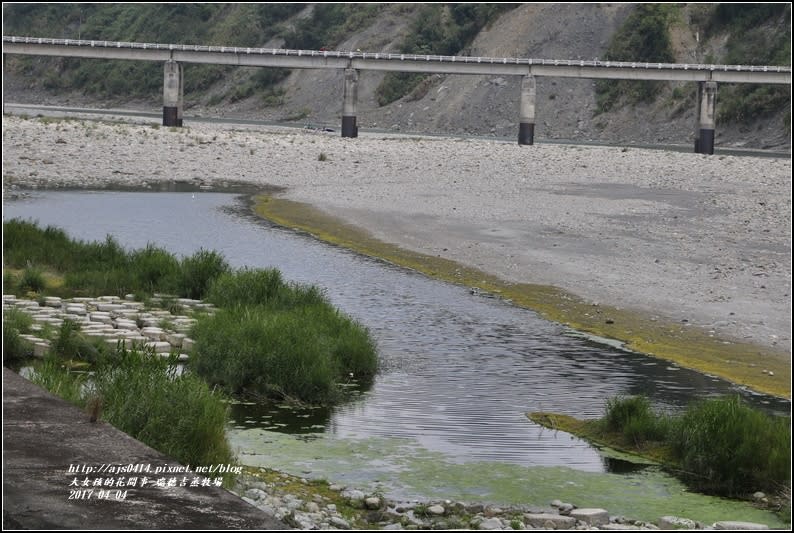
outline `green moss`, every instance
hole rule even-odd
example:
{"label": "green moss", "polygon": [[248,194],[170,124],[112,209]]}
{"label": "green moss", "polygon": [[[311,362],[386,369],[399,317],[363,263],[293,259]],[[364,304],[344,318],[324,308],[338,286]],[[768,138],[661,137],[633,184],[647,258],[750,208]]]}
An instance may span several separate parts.
{"label": "green moss", "polygon": [[[769,348],[712,337],[703,331],[680,323],[662,321],[637,311],[601,305],[597,307],[577,296],[557,287],[533,284],[507,282],[485,272],[443,258],[411,251],[376,239],[366,232],[320,212],[309,205],[269,196],[258,196],[255,205],[256,213],[278,224],[310,233],[321,240],[424,273],[437,279],[480,289],[511,300],[514,304],[534,310],[546,319],[566,324],[575,329],[602,337],[620,340],[629,349],[673,362],[685,367],[720,377],[764,393],[791,398],[791,368],[787,353]],[[772,376],[761,373],[761,367],[773,372]]]}
{"label": "green moss", "polygon": [[305,439],[276,432],[253,429],[229,432],[231,441],[245,459],[246,464],[267,467],[305,476],[307,468],[335,483],[351,484],[365,491],[379,491],[389,496],[393,490],[395,498],[488,502],[507,505],[546,506],[553,498],[571,502],[583,507],[603,507],[612,513],[650,522],[673,513],[706,523],[722,520],[738,520],[766,524],[772,527],[786,527],[773,513],[755,508],[748,503],[689,492],[682,483],[654,466],[627,474],[586,472],[564,467],[528,466],[487,461],[459,463],[440,453],[428,451],[412,440],[388,438],[348,439],[322,438]]}

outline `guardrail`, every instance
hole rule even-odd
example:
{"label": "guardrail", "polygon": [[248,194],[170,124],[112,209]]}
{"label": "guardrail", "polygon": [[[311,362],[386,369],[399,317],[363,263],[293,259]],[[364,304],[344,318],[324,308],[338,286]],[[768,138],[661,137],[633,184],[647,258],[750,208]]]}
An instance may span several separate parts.
{"label": "guardrail", "polygon": [[458,64],[527,65],[570,67],[589,67],[610,69],[677,70],[724,72],[738,72],[791,73],[791,67],[777,66],[694,64],[631,62],[588,60],[573,60],[460,56],[426,55],[364,52],[356,51],[327,51],[240,47],[124,42],[93,40],[82,40],[3,36],[3,43],[35,44],[74,47],[114,48],[171,51],[204,52],[227,54],[233,54],[310,57],[317,58],[363,59],[368,60],[426,62]]}

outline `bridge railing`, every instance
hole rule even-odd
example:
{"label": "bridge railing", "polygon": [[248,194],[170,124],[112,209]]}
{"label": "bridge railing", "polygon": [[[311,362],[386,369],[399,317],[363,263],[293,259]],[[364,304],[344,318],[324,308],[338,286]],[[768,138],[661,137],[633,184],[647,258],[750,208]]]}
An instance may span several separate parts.
{"label": "bridge railing", "polygon": [[778,66],[695,64],[628,62],[591,60],[535,59],[531,58],[503,58],[468,56],[422,55],[415,54],[350,51],[304,50],[176,44],[125,42],[94,40],[59,39],[11,36],[3,36],[3,42],[62,46],[120,48],[203,52],[229,54],[247,54],[341,58],[394,61],[499,64],[532,65],[603,68],[678,70],[748,72],[767,72],[790,73],[792,67]]}

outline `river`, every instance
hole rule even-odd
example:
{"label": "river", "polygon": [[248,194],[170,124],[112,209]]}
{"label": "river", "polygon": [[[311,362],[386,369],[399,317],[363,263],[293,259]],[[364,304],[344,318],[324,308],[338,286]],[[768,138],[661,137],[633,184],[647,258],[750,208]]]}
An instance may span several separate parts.
{"label": "river", "polygon": [[[685,505],[706,514],[718,499],[683,493],[681,484],[653,468],[644,468],[606,457],[580,439],[539,427],[525,418],[528,411],[548,410],[583,417],[600,417],[607,399],[617,395],[646,394],[657,408],[675,412],[694,399],[737,393],[756,406],[775,412],[790,413],[790,402],[750,393],[722,380],[577,336],[562,326],[539,318],[535,313],[483,295],[317,241],[308,236],[277,227],[250,214],[244,196],[203,191],[181,192],[36,191],[24,199],[4,200],[3,217],[29,219],[65,229],[75,239],[102,240],[109,234],[130,249],[153,243],[177,254],[190,254],[201,248],[220,251],[234,267],[277,267],[287,280],[320,285],[334,304],[369,328],[378,345],[382,369],[370,390],[360,392],[352,401],[332,409],[295,409],[277,405],[233,404],[229,436],[243,463],[270,467],[378,490],[396,498],[444,498],[544,505],[556,497],[636,517],[672,514],[665,505]],[[727,503],[713,508],[720,518],[746,519],[754,510]]]}

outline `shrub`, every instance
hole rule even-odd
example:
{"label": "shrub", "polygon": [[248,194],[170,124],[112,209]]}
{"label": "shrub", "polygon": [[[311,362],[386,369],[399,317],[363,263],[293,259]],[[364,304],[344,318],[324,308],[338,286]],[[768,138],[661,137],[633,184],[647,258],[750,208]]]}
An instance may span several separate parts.
{"label": "shrub", "polygon": [[672,452],[691,481],[698,489],[730,496],[760,490],[776,490],[781,485],[790,484],[791,453],[790,419],[766,415],[743,404],[737,395],[731,398],[708,400],[692,405],[675,425],[671,436]]}

